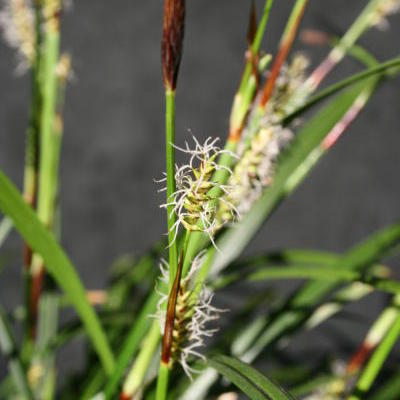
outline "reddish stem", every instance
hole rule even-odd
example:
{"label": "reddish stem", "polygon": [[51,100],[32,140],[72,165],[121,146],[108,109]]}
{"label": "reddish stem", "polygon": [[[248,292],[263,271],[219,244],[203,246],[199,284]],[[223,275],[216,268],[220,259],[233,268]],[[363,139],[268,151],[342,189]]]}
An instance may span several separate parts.
{"label": "reddish stem", "polygon": [[367,343],[363,343],[362,345],[352,357],[347,365],[347,366],[346,370],[347,374],[353,374],[359,371],[366,361],[375,347],[375,346],[370,345]]}
{"label": "reddish stem", "polygon": [[32,276],[31,281],[29,297],[30,322],[30,334],[31,338],[36,338],[36,331],[38,312],[38,306],[44,282],[45,272],[44,268],[42,267],[39,272]]}
{"label": "reddish stem", "polygon": [[289,53],[295,38],[303,15],[305,10],[305,4],[301,9],[294,23],[292,28],[281,44],[280,48],[272,66],[269,77],[264,87],[262,95],[260,102],[260,106],[264,108],[270,98],[275,85],[276,80],[278,77],[283,64],[285,61]]}

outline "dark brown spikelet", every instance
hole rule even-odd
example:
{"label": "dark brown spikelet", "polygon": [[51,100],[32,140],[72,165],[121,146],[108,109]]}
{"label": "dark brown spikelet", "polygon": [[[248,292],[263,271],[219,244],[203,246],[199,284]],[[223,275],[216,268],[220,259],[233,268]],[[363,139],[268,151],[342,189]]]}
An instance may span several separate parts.
{"label": "dark brown spikelet", "polygon": [[185,6],[185,0],[165,0],[164,7],[163,32],[161,49],[162,57],[162,69],[164,86],[169,89],[175,90],[182,52],[184,32]]}

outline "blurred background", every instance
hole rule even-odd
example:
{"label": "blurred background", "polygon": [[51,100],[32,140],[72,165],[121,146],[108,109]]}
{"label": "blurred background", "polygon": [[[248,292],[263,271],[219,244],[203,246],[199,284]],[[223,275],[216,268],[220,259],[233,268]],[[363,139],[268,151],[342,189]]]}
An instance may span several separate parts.
{"label": "blurred background", "polygon": [[[75,264],[86,286],[91,289],[105,288],[111,262],[122,253],[143,253],[166,232],[165,214],[158,206],[165,200],[158,193],[153,178],[159,178],[164,170],[164,127],[163,92],[160,68],[160,49],[162,1],[77,0],[62,19],[62,49],[71,52],[74,74],[67,90],[61,169],[62,244]],[[261,251],[290,247],[304,247],[342,252],[373,231],[395,220],[399,216],[400,188],[398,182],[400,138],[399,124],[400,82],[398,78],[380,88],[362,114],[289,200],[285,201],[256,237],[248,251]],[[231,102],[242,72],[250,1],[228,0],[188,0],[185,44],[177,97],[177,144],[182,144],[193,135],[199,138],[214,137],[226,138]],[[0,167],[20,188],[22,184],[25,134],[27,124],[30,83],[28,74],[16,75],[17,55],[0,40]],[[363,320],[349,324],[337,318],[314,333],[316,339],[310,343],[309,335],[297,339],[302,346],[291,345],[292,351],[323,351],[332,344],[326,326],[333,327],[356,348],[371,321],[375,319],[385,300],[385,296],[372,296],[351,307],[364,314]],[[366,0],[311,0],[301,28],[321,29],[330,34],[342,34],[364,6]],[[7,242],[4,250],[11,261],[0,277],[0,302],[11,310],[22,296],[21,242],[15,232]],[[390,18],[390,29],[384,32],[373,29],[360,42],[382,62],[399,54],[400,15]],[[274,52],[293,1],[281,0],[274,4],[263,48],[264,52]],[[359,70],[360,66],[348,59],[330,75],[327,84]],[[314,66],[327,52],[328,48],[312,48],[297,41],[295,48],[309,55]],[[64,353],[64,368],[74,365],[80,354],[78,344]],[[256,0],[257,9],[261,12],[264,1]],[[231,292],[227,301],[234,300],[237,294]],[[287,283],[281,283],[282,290],[287,290]],[[0,360],[0,377],[4,367]]]}

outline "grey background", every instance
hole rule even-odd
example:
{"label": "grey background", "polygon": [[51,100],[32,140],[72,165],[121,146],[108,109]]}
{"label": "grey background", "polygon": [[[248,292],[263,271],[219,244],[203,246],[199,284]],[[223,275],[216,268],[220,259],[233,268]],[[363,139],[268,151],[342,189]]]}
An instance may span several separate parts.
{"label": "grey background", "polygon": [[[72,11],[65,15],[62,22],[63,49],[71,52],[73,59],[74,78],[68,87],[61,169],[62,243],[77,267],[86,286],[93,289],[104,287],[110,263],[119,255],[129,252],[142,253],[165,232],[165,216],[158,206],[162,200],[152,179],[159,177],[164,169],[163,96],[160,70],[161,0],[136,1],[76,0]],[[400,190],[398,182],[400,134],[399,121],[400,81],[396,79],[379,90],[362,115],[289,200],[284,203],[257,236],[249,250],[263,250],[282,247],[304,247],[342,251],[373,231],[393,221],[399,216]],[[181,69],[177,99],[177,144],[181,143],[193,133],[196,137],[218,136],[224,139],[227,131],[230,106],[241,72],[245,47],[249,1],[216,0],[190,0],[188,4],[184,55]],[[20,188],[23,174],[24,141],[28,110],[29,76],[15,77],[15,54],[0,41],[0,166]],[[362,0],[311,0],[302,27],[324,29],[331,33],[342,34],[366,2]],[[16,253],[15,264],[0,277],[0,301],[9,308],[16,304],[22,293],[19,253],[20,241],[15,233],[7,242],[6,250]],[[391,19],[391,28],[388,32],[372,31],[360,41],[381,60],[389,59],[399,53],[400,19],[398,15]],[[274,5],[263,49],[274,52],[293,0],[278,0]],[[368,310],[366,319],[373,320],[385,301],[383,297],[373,296],[355,306],[359,310]],[[328,83],[357,70],[359,66],[347,60],[330,77]],[[328,49],[310,49],[297,42],[296,49],[305,49],[316,65]],[[353,326],[347,333],[356,346],[365,331],[365,327]],[[259,0],[255,3],[261,11],[263,1]]]}

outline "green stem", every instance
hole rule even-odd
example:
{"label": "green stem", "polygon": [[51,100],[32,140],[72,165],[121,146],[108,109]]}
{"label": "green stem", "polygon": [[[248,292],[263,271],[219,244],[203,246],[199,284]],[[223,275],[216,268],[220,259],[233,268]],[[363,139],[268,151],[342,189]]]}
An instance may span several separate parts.
{"label": "green stem", "polygon": [[282,119],[282,125],[287,125],[297,117],[304,112],[321,101],[335,94],[340,91],[361,81],[379,74],[383,75],[390,72],[390,70],[400,66],[400,57],[396,57],[370,68],[367,68],[362,71],[340,81],[320,91],[301,106]]}
{"label": "green stem", "polygon": [[[262,17],[259,23],[254,41],[251,47],[252,54],[254,55],[258,54],[265,31],[269,17],[271,8],[273,4],[274,0],[266,0]],[[238,93],[243,93],[247,90],[246,88],[248,85],[248,81],[251,75],[252,69],[252,60],[248,58],[239,88]]]}
{"label": "green stem", "polygon": [[[56,70],[59,54],[59,39],[58,23],[47,22],[44,41],[43,54],[41,61],[40,77],[42,86],[42,104],[40,120],[40,148],[39,171],[38,199],[37,210],[38,218],[48,229],[52,229],[54,220],[58,182],[58,176],[59,160],[61,140],[61,132],[57,127],[55,118],[56,114],[58,94],[58,81]],[[30,271],[32,278],[30,285],[30,299],[29,314],[30,332],[34,335],[36,329],[37,309],[42,287],[44,265],[42,259],[38,254],[33,255]]]}
{"label": "green stem", "polygon": [[59,52],[59,33],[56,31],[46,33],[44,48],[45,52],[43,70],[43,105],[41,117],[41,123],[40,144],[41,148],[40,157],[39,185],[38,202],[38,217],[46,226],[50,227],[53,222],[55,201],[57,190],[55,186],[57,181],[59,152],[59,138],[55,131],[55,120],[57,97],[57,82],[56,69]]}
{"label": "green stem", "polygon": [[265,31],[273,2],[273,0],[266,0],[263,15],[258,26],[254,40],[250,48],[251,54],[248,58],[246,64],[238,90],[234,98],[231,111],[229,132],[229,136],[232,140],[237,141],[241,131],[250,107],[255,95],[257,88],[257,77],[253,75],[254,63],[259,61],[254,57],[257,57]]}
{"label": "green stem", "polygon": [[8,362],[9,369],[17,391],[21,397],[21,399],[28,400],[33,400],[34,398],[27,380],[26,372],[18,355],[18,350],[16,347],[16,343],[4,311],[0,305],[0,348],[5,357]]}
{"label": "green stem", "polygon": [[[41,62],[41,49],[40,49],[42,33],[41,5],[35,0],[34,5],[35,33],[35,53],[32,68],[30,109],[29,118],[25,148],[25,160],[23,184],[23,192],[24,198],[28,205],[35,208],[38,182],[40,120],[41,102],[40,68]],[[23,273],[24,285],[25,306],[28,313],[27,322],[24,327],[24,334],[22,347],[25,354],[29,355],[32,343],[30,339],[30,321],[34,320],[30,314],[30,303],[31,283],[30,268],[31,264],[32,252],[28,245],[24,242],[23,247],[23,257],[24,269]]]}
{"label": "green stem", "polygon": [[141,386],[142,384],[150,362],[156,350],[160,340],[161,336],[160,331],[160,327],[158,321],[154,321],[150,331],[143,342],[142,350],[136,360],[131,370],[128,375],[126,380],[123,386],[123,398],[131,398]]}
{"label": "green stem", "polygon": [[[153,292],[144,305],[131,330],[128,334],[120,351],[113,374],[108,381],[104,392],[106,400],[111,400],[128,365],[137,350],[142,339],[149,329],[150,324],[149,315],[154,314],[158,299],[156,292]],[[161,336],[158,321],[153,321],[150,331],[138,357],[127,376],[123,387],[128,393],[132,394],[142,385],[145,372],[151,359],[148,354],[151,348],[154,352],[158,345]]]}
{"label": "green stem", "polygon": [[161,361],[160,366],[159,373],[157,382],[156,393],[156,400],[165,400],[167,397],[168,385],[170,369],[168,365]]}
{"label": "green stem", "polygon": [[[172,195],[176,191],[175,176],[175,150],[174,146],[175,140],[175,92],[171,89],[166,89],[165,95],[166,103],[166,160],[167,182],[167,204],[173,200]],[[175,238],[175,232],[173,228],[176,221],[176,218],[173,205],[169,204],[167,207],[167,219],[168,231],[169,253],[170,277],[169,287],[171,287],[177,268],[177,242]]]}
{"label": "green stem", "polygon": [[[174,200],[172,196],[176,190],[175,175],[175,150],[174,146],[175,140],[175,92],[171,87],[167,87],[165,91],[165,99],[166,115],[165,122],[166,144],[166,162],[167,184],[167,193],[166,197],[167,207],[167,218],[169,253],[169,284],[167,290],[171,289],[177,270],[178,261],[177,240],[173,227],[176,221],[176,217],[173,204],[168,204]],[[146,341],[150,341],[140,350],[137,360],[133,366],[125,382],[123,395],[128,394],[133,390],[136,390],[142,383],[147,368],[161,338],[159,326],[156,320],[152,326]],[[184,241],[188,240],[188,235]]]}
{"label": "green stem", "polygon": [[349,400],[361,400],[369,390],[374,382],[388,356],[400,335],[400,314],[397,310],[397,317],[379,346],[370,359],[359,380],[356,387],[355,393],[349,397]]}
{"label": "green stem", "polygon": [[306,92],[311,92],[315,90],[326,76],[344,57],[349,50],[357,41],[373,24],[373,16],[380,4],[387,0],[370,0],[366,6],[334,48],[330,52],[323,62],[317,67],[307,80],[302,90]]}
{"label": "green stem", "polygon": [[54,396],[56,374],[55,371],[55,349],[49,345],[57,333],[58,321],[59,295],[55,293],[46,294],[41,296],[39,306],[40,310],[38,322],[38,332],[35,344],[35,347],[31,362],[31,369],[39,368],[42,372],[41,376],[31,381],[31,385],[36,397],[45,400],[52,400]]}

